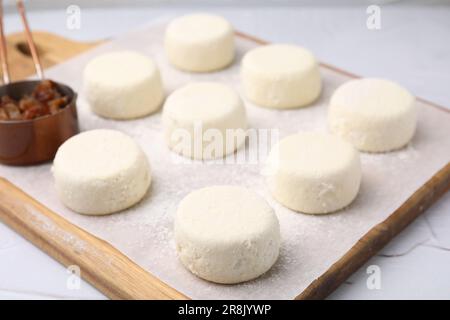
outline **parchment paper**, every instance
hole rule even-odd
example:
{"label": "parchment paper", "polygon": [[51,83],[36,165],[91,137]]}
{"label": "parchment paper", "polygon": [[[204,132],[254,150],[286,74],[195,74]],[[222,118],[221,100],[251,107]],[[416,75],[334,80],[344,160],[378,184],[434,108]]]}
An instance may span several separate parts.
{"label": "parchment paper", "polygon": [[[223,81],[241,92],[239,77],[239,62],[244,52],[256,46],[252,41],[237,38],[237,57],[234,64],[226,70],[209,74],[191,74],[178,71],[169,65],[164,54],[162,44],[165,25],[161,23],[132,32],[51,69],[46,73],[49,78],[66,83],[80,93],[78,103],[81,129],[110,128],[123,131],[138,141],[150,159],[153,179],[151,190],[140,204],[122,213],[103,217],[90,217],[77,214],[64,207],[57,198],[50,169],[51,164],[29,167],[10,167],[0,165],[0,175],[8,179],[41,202],[73,223],[112,244],[135,262],[181,292],[193,298],[216,299],[291,299],[297,295],[341,257],[371,228],[385,219],[410,196],[450,160],[450,115],[435,108],[421,105],[417,132],[411,144],[402,150],[385,154],[362,154],[363,180],[357,199],[346,209],[334,214],[319,216],[299,214],[283,207],[271,198],[260,172],[261,166],[256,164],[208,164],[185,160],[181,163],[175,163],[180,159],[168,150],[163,141],[160,112],[142,119],[129,121],[115,121],[103,119],[93,114],[84,100],[81,90],[83,68],[91,58],[101,53],[113,50],[131,49],[147,54],[155,59],[160,69],[167,94],[190,81],[207,80]],[[173,238],[173,219],[179,201],[193,189],[216,184],[229,184],[246,186],[262,195],[275,210],[280,221],[282,237],[282,247],[279,259],[271,271],[256,280],[237,285],[219,285],[207,282],[196,277],[183,268],[176,256]],[[250,125],[255,128],[279,128],[280,138],[301,130],[326,131],[326,106],[330,95],[337,86],[348,80],[346,76],[322,67],[324,89],[321,98],[311,107],[290,111],[278,111],[261,108],[246,102]],[[80,246],[80,251],[89,249]]]}

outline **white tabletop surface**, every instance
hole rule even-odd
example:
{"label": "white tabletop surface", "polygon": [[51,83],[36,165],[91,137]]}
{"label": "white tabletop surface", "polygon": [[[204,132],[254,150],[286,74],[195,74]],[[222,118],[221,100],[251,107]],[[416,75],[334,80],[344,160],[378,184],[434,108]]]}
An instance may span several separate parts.
{"label": "white tabletop surface", "polygon": [[[273,42],[287,42],[299,44],[312,50],[321,61],[332,64],[360,75],[385,77],[400,82],[416,95],[450,108],[450,5],[429,7],[400,4],[381,6],[381,30],[369,30],[366,25],[367,16],[366,6],[353,6],[335,7],[328,5],[300,7],[296,6],[274,7],[267,6],[185,7],[143,7],[100,9],[81,7],[81,29],[70,30],[66,26],[66,7],[55,10],[29,12],[29,19],[32,27],[37,30],[47,30],[71,38],[84,41],[108,38],[163,16],[198,11],[207,11],[221,14],[231,21],[237,29]],[[450,299],[450,193],[448,193],[335,291],[329,298],[333,299]],[[0,299],[55,299],[64,298],[101,299],[105,297],[85,281],[78,289],[68,289],[67,283],[70,275],[64,267],[0,222]],[[378,266],[381,273],[379,289],[369,289],[367,267],[372,265]],[[19,31],[22,27],[17,16],[8,13],[5,19],[7,32]]]}

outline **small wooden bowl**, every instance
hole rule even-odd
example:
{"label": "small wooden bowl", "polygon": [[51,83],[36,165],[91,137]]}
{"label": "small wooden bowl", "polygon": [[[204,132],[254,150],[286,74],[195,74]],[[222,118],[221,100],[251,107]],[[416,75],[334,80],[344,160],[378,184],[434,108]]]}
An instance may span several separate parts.
{"label": "small wooden bowl", "polygon": [[[56,83],[59,90],[70,99],[68,104],[58,112],[52,115],[41,117],[31,120],[0,121],[0,163],[10,165],[30,165],[45,162],[53,159],[59,146],[68,139],[79,132],[78,118],[76,107],[76,101],[77,95],[71,88],[60,83]],[[36,86],[41,80],[36,81],[24,81],[16,82],[6,85],[0,87],[0,96],[7,95],[15,99],[20,99],[24,94],[31,93]]]}

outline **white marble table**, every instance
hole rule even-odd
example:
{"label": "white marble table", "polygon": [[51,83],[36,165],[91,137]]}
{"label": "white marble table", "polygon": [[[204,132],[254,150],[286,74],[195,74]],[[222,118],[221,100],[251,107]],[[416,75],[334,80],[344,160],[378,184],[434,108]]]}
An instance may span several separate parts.
{"label": "white marble table", "polygon": [[[323,61],[361,75],[386,77],[401,83],[417,95],[450,108],[450,6],[439,6],[429,7],[400,4],[391,6],[381,6],[381,29],[376,31],[366,28],[366,6],[334,7],[330,6],[248,7],[143,7],[104,9],[81,8],[81,28],[73,30],[66,28],[66,7],[49,11],[31,11],[29,17],[32,27],[37,30],[46,30],[79,40],[91,40],[108,38],[167,14],[177,14],[194,11],[209,11],[224,15],[240,30],[274,42],[292,42],[308,47]],[[331,295],[330,299],[395,299],[412,298],[437,299],[450,298],[450,193],[448,193],[422,216],[418,219]],[[104,298],[102,294],[85,282],[76,290],[67,289],[68,274],[67,270],[6,226],[0,222],[0,299],[44,299],[73,298],[93,299]],[[369,290],[366,283],[368,276],[366,270],[369,265],[377,265],[381,271],[381,289]],[[8,13],[5,19],[8,33],[21,30],[19,18]]]}

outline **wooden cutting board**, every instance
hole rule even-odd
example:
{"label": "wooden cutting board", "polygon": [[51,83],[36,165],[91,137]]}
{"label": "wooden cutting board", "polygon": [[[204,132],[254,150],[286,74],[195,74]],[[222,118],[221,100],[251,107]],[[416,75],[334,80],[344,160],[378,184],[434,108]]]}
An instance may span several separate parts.
{"label": "wooden cutting board", "polygon": [[[33,32],[33,38],[37,47],[41,62],[45,68],[61,63],[101,43],[101,41],[88,43],[74,41],[46,32]],[[7,47],[8,61],[12,80],[15,81],[23,79],[34,74],[35,72],[34,66],[26,40],[24,33],[15,33],[7,36]]]}
{"label": "wooden cutting board", "polygon": [[[83,271],[81,276],[109,297],[115,299],[189,299],[137,265],[108,243],[90,234],[69,222],[33,199],[8,181],[0,177],[0,219],[48,254],[66,266],[77,265]],[[297,297],[297,299],[323,299],[336,288],[441,196],[450,189],[450,162],[443,168],[418,190],[399,208],[384,221],[373,228],[363,237],[339,260]],[[62,62],[102,42],[83,43],[70,40],[45,32],[34,32],[34,38],[44,67],[48,67]],[[34,73],[34,68],[23,34],[11,34],[7,39],[10,69],[14,80],[22,79]],[[87,246],[82,254],[74,244],[73,238]],[[353,77],[354,75],[329,65],[322,64],[322,66]],[[261,44],[266,42],[238,32],[238,36],[246,38]],[[431,107],[441,107],[420,99]],[[49,225],[54,229],[49,233]]]}

